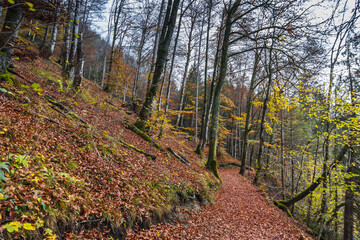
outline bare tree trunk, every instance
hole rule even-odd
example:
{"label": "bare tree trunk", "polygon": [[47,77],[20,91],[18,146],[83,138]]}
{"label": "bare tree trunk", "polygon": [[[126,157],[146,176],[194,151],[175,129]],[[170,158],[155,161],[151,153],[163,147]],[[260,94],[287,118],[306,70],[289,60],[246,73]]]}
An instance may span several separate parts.
{"label": "bare tree trunk", "polygon": [[15,1],[14,7],[8,8],[3,27],[1,32],[0,45],[0,71],[8,68],[13,52],[13,48],[12,41],[17,38],[17,37],[21,23],[22,17],[22,12],[23,10],[21,4],[19,4],[19,1]]}
{"label": "bare tree trunk", "polygon": [[132,99],[135,100],[137,96],[136,95],[137,88],[140,72],[141,65],[142,59],[142,54],[146,38],[147,26],[147,22],[149,15],[147,15],[145,26],[143,26],[140,43],[139,46],[137,60],[136,75],[134,79],[134,82],[132,92]]}
{"label": "bare tree trunk", "polygon": [[267,67],[268,79],[268,83],[266,91],[266,93],[263,105],[261,120],[259,134],[259,151],[256,160],[256,168],[255,177],[253,183],[257,184],[260,177],[260,174],[262,170],[262,159],[261,161],[264,142],[264,128],[266,112],[267,112],[268,103],[270,95],[270,91],[272,83],[272,54],[273,46],[274,42],[272,41],[269,51],[269,62]]}
{"label": "bare tree trunk", "polygon": [[162,0],[159,12],[157,25],[155,37],[155,42],[153,50],[151,65],[150,72],[148,76],[147,87],[146,93],[148,91],[149,87],[151,84],[151,77],[154,69],[154,65],[156,57],[156,55],[158,47],[158,40],[160,31],[160,27],[162,22],[163,12],[165,5],[165,0]]}
{"label": "bare tree trunk", "polygon": [[81,0],[76,0],[75,8],[74,13],[73,26],[71,42],[70,50],[69,55],[69,59],[68,61],[69,63],[67,67],[66,74],[71,80],[74,76],[74,70],[75,64],[74,59],[75,61],[75,55],[77,50],[79,33],[79,14],[81,6]]}
{"label": "bare tree trunk", "polygon": [[77,49],[77,59],[75,67],[75,75],[74,79],[73,86],[75,89],[79,88],[82,82],[83,75],[84,63],[85,56],[83,50],[83,37],[85,29],[86,19],[87,6],[88,0],[85,0],[84,6],[81,5],[83,5],[83,1],[81,1],[80,13],[82,10],[83,14],[81,22],[81,29],[79,33],[79,39]]}
{"label": "bare tree trunk", "polygon": [[[354,240],[354,198],[355,194],[352,189],[352,185],[354,185],[354,179],[353,175],[355,174],[355,167],[356,142],[357,140],[356,131],[352,125],[350,128],[350,151],[348,165],[347,173],[351,176],[345,180],[347,187],[345,194],[344,220],[344,234],[343,236],[344,240]],[[354,91],[354,80],[352,76],[351,70],[350,55],[351,55],[350,50],[350,42],[348,38],[346,46],[347,58],[346,62],[350,87],[349,91],[350,91],[352,111],[352,116],[354,119],[358,116],[355,111],[356,107],[356,101],[355,103],[356,97]]]}
{"label": "bare tree trunk", "polygon": [[[164,115],[166,116],[168,111],[169,105],[170,95],[172,79],[172,74],[174,67],[174,63],[176,54],[177,46],[181,28],[182,20],[183,14],[184,16],[183,6],[184,0],[181,5],[181,9],[179,19],[177,32],[174,43],[173,55],[172,56],[169,74],[168,79],[167,95],[166,96],[165,110]],[[163,132],[163,125],[165,122],[165,120],[162,120],[160,131],[158,136],[159,140],[162,136]]]}
{"label": "bare tree trunk", "polygon": [[110,56],[108,73],[108,77],[107,84],[104,85],[104,89],[105,91],[109,91],[110,89],[110,81],[112,69],[113,62],[115,51],[115,46],[118,33],[118,29],[120,18],[120,16],[122,12],[124,4],[126,0],[117,0],[113,2],[113,5],[111,9],[114,10],[114,14],[113,19],[114,17],[114,29],[111,47],[110,52]]}
{"label": "bare tree trunk", "polygon": [[192,47],[191,47],[193,31],[195,24],[196,18],[196,14],[195,17],[192,17],[191,22],[188,40],[187,49],[186,60],[184,72],[181,84],[179,106],[178,110],[179,112],[177,116],[176,125],[176,126],[180,126],[181,114],[180,110],[181,111],[183,110],[184,98],[186,86],[186,81],[189,63],[190,63],[190,59]]}
{"label": "bare tree trunk", "polygon": [[241,165],[240,174],[243,175],[245,174],[246,163],[246,159],[248,146],[248,138],[250,130],[249,128],[250,124],[250,121],[252,113],[252,106],[253,98],[255,87],[256,75],[260,58],[260,53],[256,51],[255,54],[253,71],[252,72],[252,76],[251,78],[249,92],[247,97],[246,112],[246,117],[243,135],[242,147],[241,154],[241,159],[240,157]]}
{"label": "bare tree trunk", "polygon": [[47,48],[46,44],[48,36],[49,28],[50,30],[50,26],[51,25],[47,24],[44,35],[42,43],[40,47],[40,49],[42,49]]}
{"label": "bare tree trunk", "polygon": [[241,0],[237,0],[233,5],[229,7],[226,18],[225,23],[225,30],[224,34],[222,47],[221,52],[221,61],[219,77],[216,86],[214,93],[214,102],[212,112],[210,134],[209,154],[208,159],[206,163],[206,167],[218,178],[220,179],[217,168],[216,152],[217,148],[218,128],[219,122],[220,98],[223,85],[224,84],[227,70],[228,56],[228,52],[230,40],[230,36],[232,24],[232,18],[237,10],[240,4]]}
{"label": "bare tree trunk", "polygon": [[66,21],[64,25],[65,26],[64,30],[64,34],[63,39],[64,43],[62,49],[62,74],[65,75],[66,75],[66,69],[68,68],[69,62],[70,42],[70,36],[71,30],[70,26],[71,14],[71,10],[70,12],[72,0],[68,0],[67,13]]}
{"label": "bare tree trunk", "polygon": [[[204,89],[205,89],[204,97],[204,101],[203,105],[204,107],[201,126],[200,129],[200,137],[199,142],[196,148],[195,152],[200,155],[202,154],[202,151],[206,144],[207,140],[208,132],[208,128],[212,103],[214,86],[218,59],[219,48],[220,48],[221,31],[219,31],[219,35],[218,40],[216,53],[214,63],[213,74],[210,93],[208,98],[207,87],[207,82],[208,60],[209,41],[210,31],[211,18],[212,4],[212,0],[210,0],[209,5],[208,21],[207,28],[207,39],[205,57],[206,55],[205,64]],[[224,17],[224,10],[223,13],[220,26],[222,26]]]}
{"label": "bare tree trunk", "polygon": [[54,52],[56,41],[58,29],[58,23],[57,19],[59,15],[59,13],[57,9],[55,15],[56,15],[56,19],[54,23],[53,28],[52,34],[50,42],[50,51],[52,55]]}
{"label": "bare tree trunk", "polygon": [[200,71],[200,59],[202,43],[202,38],[203,30],[205,19],[203,19],[200,34],[200,38],[198,48],[198,52],[197,67],[196,86],[196,94],[195,119],[195,144],[197,143],[198,137],[198,114],[199,96],[199,89]]}
{"label": "bare tree trunk", "polygon": [[152,105],[157,92],[159,87],[159,83],[161,79],[161,77],[168,53],[176,21],[179,4],[180,0],[173,0],[175,1],[169,0],[168,3],[165,19],[163,28],[162,29],[160,38],[159,42],[159,46],[156,63],[154,74],[152,79],[152,83],[146,95],[145,101],[142,107],[135,125],[137,127],[141,130],[146,130],[146,123],[152,111]]}

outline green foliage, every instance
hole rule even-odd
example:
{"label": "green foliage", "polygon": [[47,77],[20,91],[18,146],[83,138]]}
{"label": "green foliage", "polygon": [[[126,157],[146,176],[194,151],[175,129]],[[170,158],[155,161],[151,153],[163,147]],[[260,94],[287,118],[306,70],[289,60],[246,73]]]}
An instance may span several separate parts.
{"label": "green foliage", "polygon": [[11,74],[7,72],[5,73],[0,75],[0,82],[4,81],[4,83],[5,81],[7,85],[11,86],[15,83],[16,83],[15,77]]}

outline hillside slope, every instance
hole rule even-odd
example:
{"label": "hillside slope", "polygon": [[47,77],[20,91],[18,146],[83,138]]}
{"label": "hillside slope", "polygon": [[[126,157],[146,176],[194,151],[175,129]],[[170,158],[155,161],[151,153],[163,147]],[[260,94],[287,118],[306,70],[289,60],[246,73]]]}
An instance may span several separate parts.
{"label": "hillside slope", "polygon": [[[127,127],[134,122],[136,115],[122,106],[122,102],[105,93],[94,83],[85,80],[80,92],[69,89],[62,78],[57,64],[43,59],[38,59],[31,63],[19,62],[15,65],[18,76],[13,77],[9,74],[0,75],[0,84],[0,239],[126,239],[226,239],[261,239],[303,239],[308,238],[290,218],[266,201],[259,191],[246,180],[238,175],[236,170],[220,170],[225,184],[217,195],[216,205],[209,205],[220,183],[203,166],[203,160],[193,153],[194,145],[182,135],[168,130],[163,138],[159,142],[162,149],[170,148],[188,158],[190,167],[167,152],[160,150],[159,146],[146,140]],[[153,225],[164,221],[168,224]],[[152,226],[149,230],[140,230]]]}
{"label": "hillside slope", "polygon": [[167,153],[163,152],[131,130],[124,127],[124,123],[135,121],[135,115],[127,113],[121,106],[121,101],[110,97],[95,84],[85,80],[81,90],[77,92],[67,88],[61,77],[58,65],[39,58],[32,63],[18,62],[15,70],[21,77],[12,78],[9,74],[0,75],[0,150],[1,154],[0,177],[0,238],[42,239],[46,237],[70,238],[74,237],[96,239],[112,237],[120,239],[125,238],[127,229],[136,226],[145,227],[154,222],[164,220],[173,210],[175,206],[194,199],[204,203],[209,202],[213,188],[218,186],[218,181],[209,174],[202,166],[200,158],[192,152],[192,147],[184,137],[175,135],[169,132],[161,140],[161,145],[164,149],[170,147],[176,152],[186,156],[190,163],[189,167]]}

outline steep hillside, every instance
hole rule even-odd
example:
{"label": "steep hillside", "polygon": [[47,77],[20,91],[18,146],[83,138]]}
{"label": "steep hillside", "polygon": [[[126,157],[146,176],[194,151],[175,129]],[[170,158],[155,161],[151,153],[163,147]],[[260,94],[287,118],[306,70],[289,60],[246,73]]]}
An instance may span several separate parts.
{"label": "steep hillside", "polygon": [[[168,131],[158,144],[149,142],[128,128],[135,119],[135,115],[123,108],[120,100],[113,98],[92,82],[85,80],[80,91],[71,90],[63,80],[56,63],[40,59],[29,62],[17,62],[16,67],[17,75],[5,74],[0,76],[0,150],[1,154],[0,167],[0,238],[11,239],[64,239],[74,238],[99,239],[103,238],[124,239],[129,228],[145,227],[168,218],[178,209],[177,205],[183,205],[190,202],[208,203],[211,199],[212,194],[219,184],[217,180],[203,168],[202,160],[193,152],[193,145],[183,136]],[[185,164],[163,149],[170,148],[188,158],[190,165]]]}

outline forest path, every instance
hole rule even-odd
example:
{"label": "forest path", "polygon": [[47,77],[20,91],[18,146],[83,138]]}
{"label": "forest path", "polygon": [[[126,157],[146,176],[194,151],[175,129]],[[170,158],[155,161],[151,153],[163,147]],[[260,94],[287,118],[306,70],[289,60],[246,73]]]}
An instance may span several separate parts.
{"label": "forest path", "polygon": [[230,240],[247,239],[245,240],[260,239],[312,239],[309,235],[304,232],[296,221],[292,219],[273,205],[269,203],[256,187],[248,180],[238,174],[238,169],[221,169],[219,172],[223,182],[222,188],[218,191],[215,204],[201,207],[201,212],[193,213],[185,222],[180,222],[175,226],[168,224],[160,224],[153,226],[148,230],[144,230],[135,234],[130,234],[127,239],[209,239]]}

